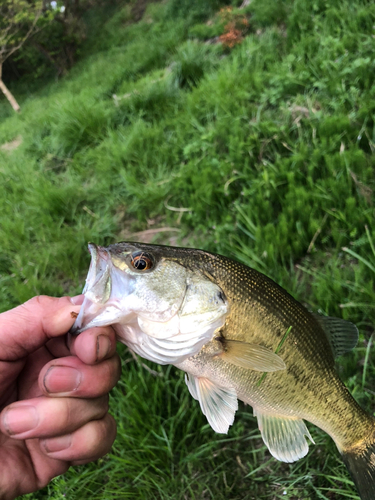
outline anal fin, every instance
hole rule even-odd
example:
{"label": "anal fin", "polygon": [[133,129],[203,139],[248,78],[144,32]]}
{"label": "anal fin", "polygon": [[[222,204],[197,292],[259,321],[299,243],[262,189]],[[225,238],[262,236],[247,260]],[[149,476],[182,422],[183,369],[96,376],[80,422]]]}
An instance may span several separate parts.
{"label": "anal fin", "polygon": [[258,424],[263,440],[272,455],[277,459],[284,462],[291,463],[296,461],[303,457],[308,453],[309,447],[305,437],[306,436],[315,444],[303,420],[298,418],[290,418],[266,414],[254,408],[254,415],[257,416]]}
{"label": "anal fin", "polygon": [[188,387],[189,391],[193,398],[199,401],[202,412],[206,417],[213,430],[217,432],[226,434],[229,428],[234,422],[235,413],[238,408],[237,394],[234,388],[226,388],[218,386],[207,378],[201,377],[196,377],[189,374],[185,374],[185,381]]}

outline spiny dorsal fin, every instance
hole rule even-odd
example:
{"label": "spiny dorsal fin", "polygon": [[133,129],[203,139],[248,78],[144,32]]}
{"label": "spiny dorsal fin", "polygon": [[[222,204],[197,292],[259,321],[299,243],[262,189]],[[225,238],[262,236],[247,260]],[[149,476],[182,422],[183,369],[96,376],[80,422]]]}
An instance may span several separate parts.
{"label": "spiny dorsal fin", "polygon": [[358,328],[352,323],[339,318],[321,316],[315,313],[314,316],[317,320],[325,332],[331,345],[335,357],[337,357],[352,350],[357,345],[358,339]]}
{"label": "spiny dorsal fin", "polygon": [[224,341],[225,351],[219,356],[224,360],[242,368],[264,372],[272,372],[286,369],[286,366],[283,360],[276,354],[269,349],[263,346],[239,341],[225,339]]}
{"label": "spiny dorsal fin", "polygon": [[254,415],[257,416],[258,426],[264,442],[272,455],[277,459],[284,462],[291,463],[296,461],[305,456],[308,452],[309,447],[305,437],[306,436],[315,444],[303,420],[296,418],[289,418],[281,416],[265,414],[254,408]]}
{"label": "spiny dorsal fin", "polygon": [[188,387],[189,391],[193,398],[199,401],[202,412],[206,417],[213,430],[217,432],[227,434],[229,427],[233,424],[235,413],[238,408],[237,394],[234,388],[226,388],[218,386],[208,379],[203,377],[196,377],[189,374],[185,374],[185,381]]}

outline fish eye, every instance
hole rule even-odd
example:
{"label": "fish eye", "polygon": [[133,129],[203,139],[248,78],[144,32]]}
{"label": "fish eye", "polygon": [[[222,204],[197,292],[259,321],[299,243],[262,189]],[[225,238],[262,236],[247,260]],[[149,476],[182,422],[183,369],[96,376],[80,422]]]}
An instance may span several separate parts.
{"label": "fish eye", "polygon": [[154,264],[153,260],[150,255],[142,251],[132,253],[130,263],[133,268],[138,271],[144,271],[149,270],[153,268]]}

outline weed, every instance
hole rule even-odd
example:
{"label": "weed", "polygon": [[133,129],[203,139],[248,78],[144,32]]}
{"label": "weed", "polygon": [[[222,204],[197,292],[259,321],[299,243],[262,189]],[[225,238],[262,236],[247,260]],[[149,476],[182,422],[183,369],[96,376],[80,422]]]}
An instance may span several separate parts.
{"label": "weed", "polygon": [[[0,100],[0,182],[0,223],[2,250],[0,260],[0,303],[3,311],[38,293],[75,295],[81,289],[88,266],[87,242],[114,243],[125,232],[131,236],[148,229],[173,228],[180,244],[199,247],[237,258],[272,277],[309,308],[356,322],[360,331],[359,347],[339,360],[338,371],[362,407],[374,413],[373,325],[375,321],[374,270],[374,123],[373,46],[374,6],[365,0],[270,1],[232,2],[230,16],[249,19],[248,30],[241,35],[241,43],[224,52],[220,44],[204,44],[201,40],[222,35],[229,20],[220,17],[220,9],[230,2],[172,1],[150,4],[141,22],[132,23],[129,5],[120,9],[97,28],[101,16],[93,12],[88,20],[93,27],[80,61],[65,79],[40,85],[38,92],[25,91],[25,82],[20,87],[21,116],[10,115]],[[111,455],[91,465],[76,468],[29,498],[142,498],[146,499],[223,498],[239,499],[300,498],[358,498],[332,441],[319,429],[311,428],[316,445],[304,459],[289,465],[271,459],[263,444],[249,408],[241,406],[235,424],[224,438],[212,433],[197,404],[188,395],[181,373],[173,368],[136,363],[120,345],[125,373],[111,395],[111,407],[118,423],[118,436]],[[23,138],[13,150],[1,147],[18,137]],[[144,365],[158,373],[153,376]]]}

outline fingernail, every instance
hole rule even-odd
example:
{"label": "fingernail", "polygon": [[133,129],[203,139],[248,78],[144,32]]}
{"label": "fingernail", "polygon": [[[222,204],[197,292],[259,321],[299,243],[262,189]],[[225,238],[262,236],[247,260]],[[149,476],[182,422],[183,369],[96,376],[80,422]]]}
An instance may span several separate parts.
{"label": "fingernail", "polygon": [[98,361],[105,358],[107,356],[111,349],[111,342],[109,338],[107,336],[103,335],[99,335],[97,338],[96,355],[97,353],[96,360]]}
{"label": "fingernail", "polygon": [[31,430],[35,428],[38,424],[39,419],[38,414],[34,406],[26,405],[15,408],[11,408],[5,412],[4,419],[4,425],[7,430],[9,435],[14,435],[23,433]]}
{"label": "fingernail", "polygon": [[70,300],[73,305],[82,305],[82,304],[84,300],[84,296],[85,295],[81,294],[70,298]]}
{"label": "fingernail", "polygon": [[45,449],[47,453],[51,453],[61,451],[66,449],[70,447],[71,443],[71,434],[67,435],[43,440],[42,444]]}
{"label": "fingernail", "polygon": [[61,393],[72,392],[78,389],[81,381],[81,372],[72,367],[62,366],[55,365],[49,368],[44,377],[43,383],[45,388],[48,393]]}

